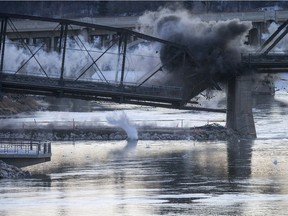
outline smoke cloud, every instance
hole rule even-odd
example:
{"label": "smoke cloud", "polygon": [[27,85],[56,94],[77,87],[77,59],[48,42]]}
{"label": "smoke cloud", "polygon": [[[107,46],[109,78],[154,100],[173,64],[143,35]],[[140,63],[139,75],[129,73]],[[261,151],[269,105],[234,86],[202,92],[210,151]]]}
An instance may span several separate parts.
{"label": "smoke cloud", "polygon": [[138,132],[135,126],[131,124],[128,117],[125,112],[121,111],[123,112],[114,112],[112,117],[112,115],[106,117],[108,123],[122,128],[126,133],[128,138],[128,140],[138,140]]}
{"label": "smoke cloud", "polygon": [[[28,49],[20,44],[6,39],[4,65],[4,71],[7,73],[11,73],[26,74],[40,76],[45,76],[45,72],[50,77],[60,77],[62,54],[55,51],[48,51],[43,47],[30,45]],[[84,40],[83,36],[79,35],[77,37],[67,38],[67,46],[65,58],[64,78],[75,79],[92,64],[94,60],[100,57],[107,48],[103,46],[99,47],[99,41],[94,43],[90,43]],[[125,73],[124,82],[136,82],[149,72],[155,70],[156,66],[160,64],[160,60],[159,56],[155,55],[155,49],[153,44],[144,45],[140,44],[131,49],[128,49],[126,56]],[[122,55],[118,56],[118,46],[113,47],[98,60],[97,63],[98,68],[94,65],[87,70],[81,79],[98,80],[102,80],[106,79],[110,82],[118,82],[121,77],[116,75],[121,72]],[[29,50],[30,49],[35,56],[35,58],[31,58],[32,54]],[[85,50],[85,49],[89,50],[89,55]],[[82,45],[79,41],[79,38],[82,42]]]}
{"label": "smoke cloud", "polygon": [[[176,80],[187,88],[192,89],[194,96],[215,83],[221,81],[225,81],[236,74],[241,72],[240,64],[241,52],[247,51],[248,47],[244,45],[245,37],[252,26],[251,22],[243,22],[238,20],[216,21],[205,22],[194,16],[184,9],[172,11],[171,9],[162,9],[156,12],[146,12],[143,16],[139,18],[139,25],[138,30],[144,33],[183,45],[190,52],[191,56],[185,56],[180,54],[164,67],[168,73],[173,74],[173,80]],[[180,49],[167,45],[163,45],[160,52],[162,63],[169,61]]]}

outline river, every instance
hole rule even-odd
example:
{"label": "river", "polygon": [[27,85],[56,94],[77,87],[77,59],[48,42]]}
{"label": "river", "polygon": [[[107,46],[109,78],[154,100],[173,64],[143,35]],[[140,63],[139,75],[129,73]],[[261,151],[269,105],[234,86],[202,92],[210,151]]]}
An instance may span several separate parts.
{"label": "river", "polygon": [[[235,142],[216,141],[212,142],[197,142],[188,140],[176,141],[167,141],[163,140],[155,141],[94,141],[56,142],[52,143],[53,155],[51,162],[33,166],[26,168],[34,174],[33,179],[0,180],[0,216],[24,216],[34,214],[38,216],[119,215],[131,216],[144,215],[259,215],[287,215],[288,195],[288,135],[287,130],[288,98],[286,94],[276,94],[275,98],[260,97],[255,101],[253,110],[258,139],[254,140],[239,140]],[[214,119],[224,118],[224,114],[202,113],[196,112],[188,115],[194,119]],[[173,119],[173,111],[169,110],[171,117]]]}

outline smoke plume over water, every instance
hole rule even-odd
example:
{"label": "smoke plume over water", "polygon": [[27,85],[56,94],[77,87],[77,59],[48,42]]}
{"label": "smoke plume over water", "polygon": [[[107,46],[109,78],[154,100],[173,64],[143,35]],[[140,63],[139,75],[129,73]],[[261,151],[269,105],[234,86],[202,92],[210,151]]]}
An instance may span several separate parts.
{"label": "smoke plume over water", "polygon": [[[139,31],[170,41],[183,45],[192,54],[183,61],[183,54],[174,59],[171,63],[166,65],[165,69],[174,75],[174,79],[183,75],[183,80],[198,83],[203,79],[209,77],[208,81],[216,82],[221,81],[226,81],[230,76],[240,72],[240,64],[241,53],[248,49],[244,44],[245,38],[252,26],[251,22],[245,22],[237,20],[217,21],[212,21],[206,22],[194,17],[187,10],[179,10],[173,11],[169,9],[162,9],[156,12],[146,12],[139,20]],[[178,50],[165,44],[160,51],[162,63],[169,60]],[[197,74],[201,76],[193,80]]]}
{"label": "smoke plume over water", "polygon": [[114,112],[113,115],[107,116],[107,118],[106,118],[108,122],[109,123],[116,126],[121,127],[126,133],[129,141],[130,140],[138,140],[138,133],[136,127],[131,124],[126,113],[122,111],[123,112]]}

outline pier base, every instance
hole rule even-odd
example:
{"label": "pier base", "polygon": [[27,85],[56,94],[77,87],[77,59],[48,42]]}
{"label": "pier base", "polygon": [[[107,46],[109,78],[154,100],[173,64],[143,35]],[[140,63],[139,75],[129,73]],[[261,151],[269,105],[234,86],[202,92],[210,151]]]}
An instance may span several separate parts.
{"label": "pier base", "polygon": [[252,110],[252,75],[241,75],[243,76],[238,76],[234,78],[228,82],[227,103],[226,123],[226,127],[232,129],[236,131],[240,134],[242,138],[256,138],[256,132],[253,115]]}

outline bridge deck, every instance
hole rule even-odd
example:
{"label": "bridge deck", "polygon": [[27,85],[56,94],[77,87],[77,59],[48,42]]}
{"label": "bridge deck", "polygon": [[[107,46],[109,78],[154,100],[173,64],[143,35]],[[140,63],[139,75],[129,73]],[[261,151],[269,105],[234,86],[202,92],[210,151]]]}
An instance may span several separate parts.
{"label": "bridge deck", "polygon": [[258,73],[264,72],[268,70],[269,70],[269,74],[270,73],[276,72],[274,73],[283,72],[288,72],[288,53],[270,53],[266,55],[265,55],[261,53],[251,53],[247,55],[242,55],[242,64],[258,70]]}
{"label": "bridge deck", "polygon": [[78,80],[78,81],[66,79],[61,81],[59,78],[51,78],[36,76],[1,73],[1,79],[2,91],[20,93],[53,95],[94,100],[111,100],[117,102],[128,102],[132,100],[141,101],[167,103],[171,105],[180,104],[182,101],[182,88],[178,87],[154,86],[139,86],[130,83],[121,85],[114,83],[108,83],[101,81],[86,81]]}

